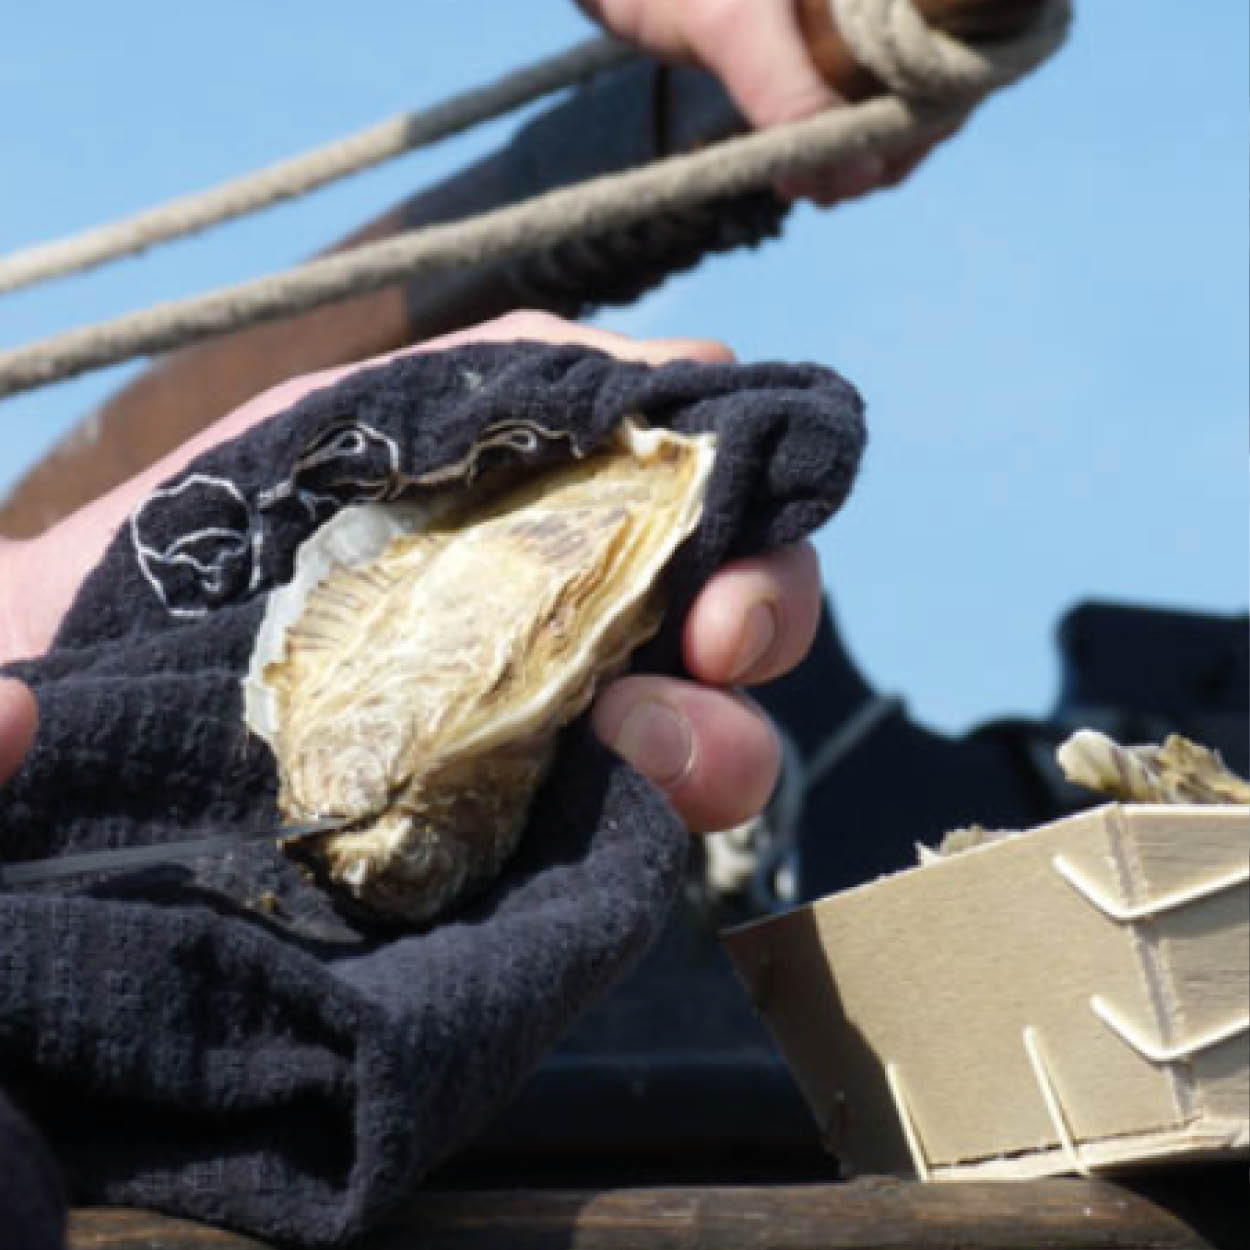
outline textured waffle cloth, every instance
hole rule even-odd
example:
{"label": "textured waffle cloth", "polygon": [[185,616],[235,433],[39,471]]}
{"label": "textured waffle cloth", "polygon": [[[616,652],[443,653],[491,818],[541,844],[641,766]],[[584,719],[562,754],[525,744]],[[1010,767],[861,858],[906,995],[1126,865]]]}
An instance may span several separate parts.
{"label": "textured waffle cloth", "polygon": [[[145,1205],[295,1243],[325,1245],[362,1230],[485,1122],[579,1014],[611,986],[656,935],[682,878],[687,837],[660,793],[598,745],[581,719],[567,729],[518,851],[495,888],[428,932],[381,936],[357,930],[266,841],[190,865],[103,876],[74,887],[0,893],[0,1082],[48,1138],[74,1199]],[[686,432],[716,429],[719,447],[702,522],[669,567],[666,626],[636,657],[636,667],[679,673],[680,624],[696,590],[725,560],[801,539],[844,501],[863,446],[861,403],[846,382],[819,366],[675,363],[655,370],[576,347],[509,343],[412,356],[349,376],[238,439],[206,453],[138,506],[83,586],[47,656],[10,668],[35,689],[41,717],[36,745],[18,776],[0,791],[0,845],[9,861],[276,825],[274,768],[268,749],[242,727],[240,682],[269,590],[290,577],[296,547],[341,505],[392,496],[443,465],[455,476],[494,465],[551,463],[599,445],[627,413]]]}

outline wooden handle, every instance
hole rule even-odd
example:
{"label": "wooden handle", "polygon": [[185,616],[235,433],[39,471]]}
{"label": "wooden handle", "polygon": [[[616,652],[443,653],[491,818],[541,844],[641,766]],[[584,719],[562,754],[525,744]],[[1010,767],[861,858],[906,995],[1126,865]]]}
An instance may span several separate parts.
{"label": "wooden handle", "polygon": [[[437,299],[422,298],[423,316],[416,318],[405,287],[397,285],[221,337],[166,356],[113,396],[91,420],[81,423],[23,477],[0,507],[0,533],[15,538],[32,536],[85,503],[137,473],[248,398],[289,377],[383,352],[496,315],[516,297],[485,270],[462,272],[439,285]],[[933,25],[965,39],[1005,38],[1023,31],[1040,13],[1043,0],[914,0]],[[832,24],[829,0],[798,0],[801,24],[817,64],[833,87],[850,101],[882,93],[882,83],[855,62]],[[413,226],[411,207],[420,197],[410,198],[326,249],[328,254],[392,235]]]}

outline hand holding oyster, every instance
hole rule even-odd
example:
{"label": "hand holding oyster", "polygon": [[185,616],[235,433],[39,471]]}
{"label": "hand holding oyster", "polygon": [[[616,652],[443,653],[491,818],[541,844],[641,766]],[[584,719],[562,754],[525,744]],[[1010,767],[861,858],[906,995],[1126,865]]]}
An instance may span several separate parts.
{"label": "hand holding oyster", "polygon": [[365,504],[344,509],[304,543],[292,582],[271,595],[245,684],[245,722],[272,747],[279,771],[279,807],[288,821],[340,818],[346,829],[283,843],[329,888],[389,923],[426,924],[488,883],[517,845],[530,803],[553,754],[557,732],[589,705],[599,680],[622,669],[632,651],[656,631],[663,613],[658,580],[672,554],[697,525],[714,455],[715,437],[644,428],[627,418],[604,450],[522,479],[420,501]]}

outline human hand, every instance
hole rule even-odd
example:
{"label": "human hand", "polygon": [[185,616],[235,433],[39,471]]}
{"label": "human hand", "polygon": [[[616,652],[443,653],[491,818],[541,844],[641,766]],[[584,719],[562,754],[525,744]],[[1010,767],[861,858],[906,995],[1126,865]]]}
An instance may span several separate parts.
{"label": "human hand", "polygon": [[[636,44],[661,58],[697,63],[716,75],[749,122],[759,129],[797,120],[849,102],[823,78],[804,38],[799,16],[800,0],[575,0],[579,7],[616,36]],[[792,176],[777,183],[776,191],[788,198],[806,198],[824,207],[902,181],[939,140],[932,140],[886,158],[870,152],[815,173]]]}
{"label": "human hand", "polygon": [[[762,808],[776,780],[780,751],[769,721],[744,698],[720,687],[764,681],[793,667],[809,648],[819,617],[820,587],[816,558],[810,546],[802,544],[765,557],[740,561],[724,569],[706,585],[687,615],[683,637],[684,660],[695,682],[652,675],[633,675],[605,686],[591,714],[598,735],[665,790],[689,829],[700,832],[740,824]],[[304,395],[390,356],[294,378],[249,401],[140,475],[82,509],[34,540],[0,546],[0,622],[8,622],[8,635],[0,638],[0,661],[42,653],[77,589],[137,502],[201,452],[286,409]],[[655,364],[682,358],[713,362],[733,358],[727,347],[707,340],[634,340],[539,313],[517,313],[395,353],[430,351],[475,341],[530,340],[584,344],[624,358]]]}
{"label": "human hand", "polygon": [[0,679],[0,784],[4,783],[17,769],[33,741],[36,723],[36,705],[30,690],[21,682]]}

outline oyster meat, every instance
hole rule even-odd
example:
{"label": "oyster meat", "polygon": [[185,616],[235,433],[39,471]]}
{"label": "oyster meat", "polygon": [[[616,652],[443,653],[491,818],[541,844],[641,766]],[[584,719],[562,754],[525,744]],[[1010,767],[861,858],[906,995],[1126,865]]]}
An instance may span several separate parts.
{"label": "oyster meat", "polygon": [[279,773],[279,809],[288,821],[341,818],[346,828],[282,843],[289,855],[311,866],[321,882],[391,923],[426,924],[493,878],[520,838],[532,797],[549,764],[558,730],[588,706],[599,679],[622,668],[632,650],[656,632],[662,615],[658,575],[699,520],[716,444],[711,434],[688,437],[626,421],[606,449],[499,487],[443,492],[431,502],[373,503],[345,508],[300,548],[292,582],[271,594],[245,683],[245,723],[271,745]]}

